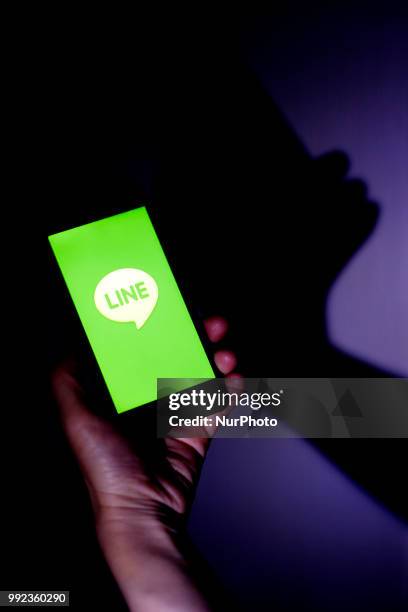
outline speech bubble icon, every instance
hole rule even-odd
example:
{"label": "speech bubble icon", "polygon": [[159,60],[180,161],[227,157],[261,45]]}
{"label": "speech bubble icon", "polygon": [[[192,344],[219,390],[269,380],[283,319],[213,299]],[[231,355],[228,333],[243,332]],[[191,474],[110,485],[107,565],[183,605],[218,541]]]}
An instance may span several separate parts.
{"label": "speech bubble icon", "polygon": [[150,316],[158,300],[158,287],[152,276],[141,270],[133,268],[124,268],[110,272],[99,281],[94,293],[94,300],[96,307],[101,314],[112,321],[121,322],[134,322],[137,329],[141,329]]}

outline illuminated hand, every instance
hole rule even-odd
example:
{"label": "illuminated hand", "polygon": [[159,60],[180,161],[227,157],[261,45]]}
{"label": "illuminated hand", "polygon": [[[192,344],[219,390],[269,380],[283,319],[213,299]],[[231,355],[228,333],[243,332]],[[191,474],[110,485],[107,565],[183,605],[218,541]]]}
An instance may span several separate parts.
{"label": "illuminated hand", "polygon": [[[116,430],[113,425],[92,413],[83,399],[83,394],[72,367],[64,366],[57,370],[53,379],[54,392],[60,407],[63,425],[72,448],[78,460],[89,491],[95,515],[97,533],[101,547],[114,576],[131,610],[156,611],[200,611],[209,609],[204,596],[196,587],[193,581],[189,564],[183,554],[180,544],[185,519],[209,442],[208,438],[165,439],[149,441],[149,452],[146,454],[146,441],[140,445],[131,443]],[[205,328],[210,341],[216,345],[226,334],[228,324],[220,316],[205,320]],[[229,351],[217,351],[214,355],[215,364],[222,374],[229,375],[236,367],[236,356]]]}

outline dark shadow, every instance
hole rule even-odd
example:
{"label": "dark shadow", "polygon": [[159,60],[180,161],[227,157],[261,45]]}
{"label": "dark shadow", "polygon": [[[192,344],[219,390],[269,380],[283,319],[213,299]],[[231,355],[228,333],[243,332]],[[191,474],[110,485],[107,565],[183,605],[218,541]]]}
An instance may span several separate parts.
{"label": "dark shadow", "polygon": [[[345,153],[335,152],[315,160],[309,156],[269,97],[246,69],[227,66],[218,82],[212,73],[205,82],[200,78],[198,91],[188,106],[175,115],[166,138],[153,199],[158,210],[158,224],[164,221],[169,230],[166,242],[176,247],[177,267],[194,287],[197,303],[205,306],[205,313],[224,312],[232,322],[233,338],[230,342],[238,349],[240,367],[247,376],[373,377],[389,375],[336,349],[328,340],[325,321],[327,295],[337,276],[373,230],[378,216],[378,207],[367,199],[367,187],[359,179],[348,178],[349,161]],[[326,440],[318,443],[319,448],[362,485],[396,512],[407,515],[408,508],[401,494],[401,471],[404,440]]]}
{"label": "dark shadow", "polygon": [[[75,117],[83,133],[63,123],[68,152],[76,153],[71,167],[60,170],[61,183],[66,187],[59,205],[48,218],[48,233],[89,221],[147,202],[180,284],[196,303],[198,316],[221,313],[230,318],[233,337],[228,341],[239,353],[240,370],[248,376],[365,377],[389,375],[334,348],[326,336],[325,311],[328,292],[338,274],[371,233],[377,221],[378,207],[368,199],[365,184],[349,176],[349,160],[345,153],[335,152],[313,160],[253,74],[230,51],[219,54],[217,48],[204,52],[194,47],[194,62],[175,50],[156,64],[150,57],[151,73],[138,76],[138,82],[131,82],[126,74],[128,62],[104,74],[104,79],[93,71],[93,82],[86,84],[86,102]],[[402,460],[401,440],[331,440],[319,442],[319,447],[371,491],[400,513],[405,512],[398,484],[398,467]],[[59,314],[54,324],[58,327],[57,344],[62,346]],[[51,307],[50,321],[60,310]],[[48,302],[55,305],[55,295]]]}
{"label": "dark shadow", "polygon": [[[44,241],[48,234],[147,203],[180,285],[193,299],[198,317],[221,313],[231,321],[231,333],[227,343],[238,352],[241,373],[248,376],[333,377],[390,376],[334,348],[327,339],[325,311],[328,292],[336,277],[374,229],[379,208],[369,200],[363,182],[348,178],[349,161],[345,153],[337,152],[313,160],[267,94],[229,45],[190,40],[168,48],[164,43],[157,58],[151,47],[133,39],[131,44],[112,57],[107,53],[88,65],[80,51],[61,60],[55,90],[55,147],[49,173],[54,204],[48,209],[44,225]],[[317,446],[360,484],[398,514],[408,516],[408,509],[402,491],[403,440],[322,440]],[[50,284],[48,323],[50,330],[50,365],[67,349],[77,328],[60,282],[52,278]],[[86,498],[53,411],[53,403],[45,414],[44,454],[49,454],[67,480],[69,490],[81,506]],[[91,527],[89,517],[81,523],[84,540]],[[94,542],[88,543],[86,559],[97,553]],[[51,481],[54,475],[45,473],[40,478]],[[71,499],[68,510],[79,505]]]}

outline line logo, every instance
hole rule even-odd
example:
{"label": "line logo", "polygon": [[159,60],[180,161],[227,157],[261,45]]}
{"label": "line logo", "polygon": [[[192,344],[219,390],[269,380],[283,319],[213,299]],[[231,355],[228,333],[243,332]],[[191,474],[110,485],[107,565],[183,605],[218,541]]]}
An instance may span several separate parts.
{"label": "line logo", "polygon": [[142,328],[152,313],[157,303],[158,297],[158,287],[154,278],[144,271],[134,268],[123,268],[111,272],[102,278],[97,285],[94,294],[95,306],[104,317],[116,322],[133,322],[138,330]]}

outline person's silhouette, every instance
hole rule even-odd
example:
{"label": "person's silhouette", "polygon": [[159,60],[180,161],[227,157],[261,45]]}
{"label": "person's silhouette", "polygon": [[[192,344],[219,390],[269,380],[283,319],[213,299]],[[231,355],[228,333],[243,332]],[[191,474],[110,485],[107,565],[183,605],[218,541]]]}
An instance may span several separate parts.
{"label": "person's silhouette", "polygon": [[[147,202],[182,287],[186,286],[204,314],[222,313],[230,319],[242,374],[249,376],[364,377],[389,375],[338,350],[328,340],[325,321],[326,299],[337,275],[375,227],[379,208],[368,200],[363,182],[347,179],[349,164],[346,154],[337,152],[313,160],[253,74],[230,51],[222,54],[206,47],[191,54],[170,52],[154,67],[159,70],[132,80],[127,73],[128,63],[110,75],[103,74],[103,86],[92,82],[92,97],[99,102],[83,120],[92,149],[84,149],[81,174],[81,153],[76,159],[78,180],[82,188],[66,194],[66,206],[60,205],[49,225],[48,233],[59,230],[62,223],[71,226]],[[402,458],[401,440],[328,440],[319,445],[354,476],[399,511],[405,511],[398,487],[398,465]],[[221,270],[218,265],[221,250],[227,263]],[[111,88],[105,86],[111,76]],[[383,477],[385,461],[387,474]]]}
{"label": "person's silhouette", "polygon": [[[195,290],[197,303],[204,304],[207,310],[223,306],[226,316],[232,320],[240,366],[246,376],[363,377],[391,376],[331,346],[326,329],[326,304],[328,293],[337,275],[374,229],[378,215],[378,207],[367,199],[366,187],[360,180],[347,178],[349,162],[345,153],[335,152],[314,160],[309,156],[267,94],[247,69],[217,66],[219,71],[211,74],[206,81],[201,74],[196,83],[188,82],[189,103],[177,109],[163,131],[156,178],[151,193],[159,222],[169,230],[167,243],[175,245],[176,268]],[[323,440],[318,446],[361,483],[401,514],[407,511],[400,493],[399,470],[403,457],[403,440]],[[229,264],[220,270],[216,262],[218,250],[228,254]],[[216,224],[207,225],[205,219],[213,219],[208,210],[215,212]]]}

